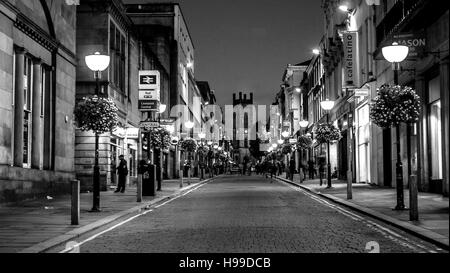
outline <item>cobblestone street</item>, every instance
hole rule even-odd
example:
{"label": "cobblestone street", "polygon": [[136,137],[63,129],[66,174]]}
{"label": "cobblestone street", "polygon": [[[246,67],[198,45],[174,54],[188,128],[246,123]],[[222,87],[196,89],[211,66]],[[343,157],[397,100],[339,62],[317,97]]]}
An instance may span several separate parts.
{"label": "cobblestone street", "polygon": [[[276,252],[289,253],[336,253],[351,253],[370,252],[365,248],[370,241],[379,244],[381,253],[426,252],[440,251],[438,249],[407,234],[358,215],[320,199],[315,196],[280,182],[271,182],[259,176],[254,177],[229,176],[219,178],[210,183],[204,185],[186,195],[154,208],[147,213],[93,239],[80,246],[80,252],[110,252],[179,253],[183,252],[204,253],[227,253],[231,252],[246,253],[272,253]],[[86,239],[81,237],[80,242]]]}

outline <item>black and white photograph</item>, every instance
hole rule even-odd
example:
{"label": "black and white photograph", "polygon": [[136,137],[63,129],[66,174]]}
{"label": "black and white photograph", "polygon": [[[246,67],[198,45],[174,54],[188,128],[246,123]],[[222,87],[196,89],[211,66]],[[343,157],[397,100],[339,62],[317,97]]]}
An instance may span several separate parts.
{"label": "black and white photograph", "polygon": [[302,255],[343,254],[429,254],[440,257],[449,253],[449,75],[449,9],[447,1],[426,0],[39,0],[0,0],[0,253],[7,255],[57,254],[78,257],[94,254],[145,254],[150,264],[168,266],[162,272],[276,272],[280,257],[294,264]]}

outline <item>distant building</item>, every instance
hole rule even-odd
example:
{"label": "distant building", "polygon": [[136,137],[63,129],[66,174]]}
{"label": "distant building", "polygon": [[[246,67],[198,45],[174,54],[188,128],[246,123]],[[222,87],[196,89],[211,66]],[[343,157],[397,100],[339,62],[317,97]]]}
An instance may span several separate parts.
{"label": "distant building", "polygon": [[[239,122],[238,123],[236,112],[233,115],[233,138],[232,145],[233,149],[231,152],[231,158],[237,163],[243,163],[246,156],[250,157],[250,144],[249,131],[250,121],[248,113],[244,113],[243,119],[244,123],[243,128],[238,128]],[[238,94],[233,94],[233,106],[241,106],[244,108],[249,105],[254,105],[254,100],[253,93],[248,94],[244,94],[240,91],[239,96],[235,96]],[[238,140],[239,129],[244,131],[244,140]]]}

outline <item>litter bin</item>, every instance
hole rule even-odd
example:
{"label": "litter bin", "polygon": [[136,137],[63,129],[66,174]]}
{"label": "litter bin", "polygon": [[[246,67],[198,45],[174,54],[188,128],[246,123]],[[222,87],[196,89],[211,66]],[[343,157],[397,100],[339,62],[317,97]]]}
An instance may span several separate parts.
{"label": "litter bin", "polygon": [[149,164],[145,161],[141,161],[140,163],[139,170],[140,174],[142,174],[142,195],[145,196],[155,196],[156,194],[156,166],[154,165]]}

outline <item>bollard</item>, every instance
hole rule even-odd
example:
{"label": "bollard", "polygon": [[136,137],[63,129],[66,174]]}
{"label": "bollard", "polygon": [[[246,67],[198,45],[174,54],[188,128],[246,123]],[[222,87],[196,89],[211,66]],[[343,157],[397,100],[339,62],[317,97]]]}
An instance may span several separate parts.
{"label": "bollard", "polygon": [[418,192],[417,177],[416,175],[412,175],[410,176],[409,187],[409,192],[410,196],[409,200],[410,204],[410,221],[417,221],[419,220],[418,203]]}
{"label": "bollard", "polygon": [[78,180],[72,180],[71,183],[71,225],[79,225],[80,217],[80,181]]}
{"label": "bollard", "polygon": [[137,202],[140,203],[142,202],[142,174],[138,174],[137,187]]}

